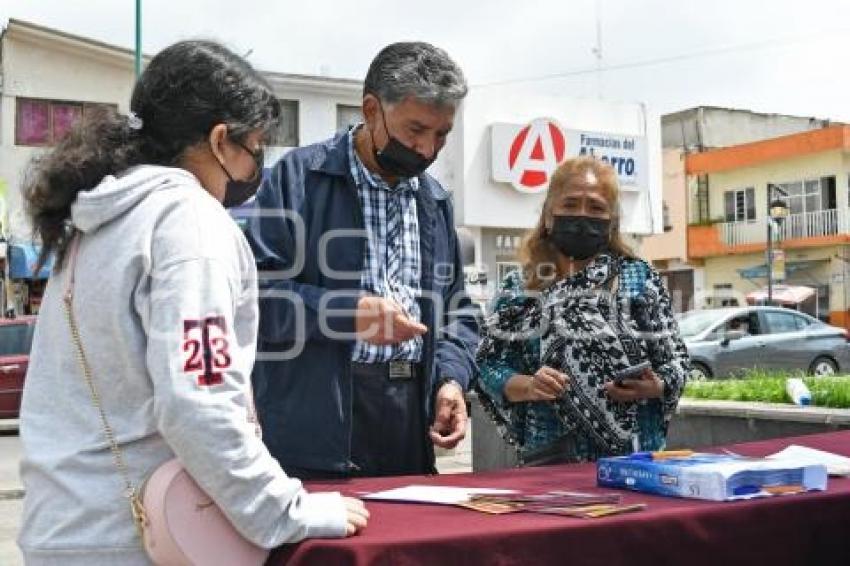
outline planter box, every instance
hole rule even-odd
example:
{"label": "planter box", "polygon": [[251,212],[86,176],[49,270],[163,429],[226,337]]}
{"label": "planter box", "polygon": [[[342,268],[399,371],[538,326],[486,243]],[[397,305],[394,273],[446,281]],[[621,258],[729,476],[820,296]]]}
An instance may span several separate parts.
{"label": "planter box", "polygon": [[[834,431],[840,429],[850,429],[850,410],[762,403],[752,403],[725,401],[702,401],[683,399],[670,424],[668,435],[668,449],[697,448],[742,442]],[[471,414],[475,424],[475,432],[472,438],[472,466],[474,471],[479,471],[512,467],[516,465],[516,451],[502,440],[495,426],[483,409],[474,394],[470,394]]]}
{"label": "planter box", "polygon": [[815,407],[801,407],[793,405],[726,401],[710,401],[685,399],[680,402],[677,412],[671,423],[668,435],[668,448],[692,448],[826,432],[850,428],[850,410]]}

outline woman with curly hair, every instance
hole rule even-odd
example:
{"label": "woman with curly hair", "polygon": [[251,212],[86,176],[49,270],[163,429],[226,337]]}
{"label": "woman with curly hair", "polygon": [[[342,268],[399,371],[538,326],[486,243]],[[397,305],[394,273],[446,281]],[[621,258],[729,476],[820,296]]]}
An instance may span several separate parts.
{"label": "woman with curly hair", "polygon": [[100,565],[149,564],[131,513],[132,494],[160,464],[175,458],[222,511],[238,532],[258,547],[269,548],[310,537],[344,537],[364,528],[369,515],[361,502],[335,493],[307,493],[299,480],[287,476],[258,436],[249,381],[256,348],[258,316],[256,270],[248,243],[225,209],[250,197],[260,184],[264,142],[280,118],[279,103],[269,85],[248,63],[221,45],[207,41],[184,41],[168,47],[152,59],[133,90],[129,118],[113,111],[88,119],[37,163],[24,189],[30,217],[44,247],[42,259],[54,252],[58,260],[45,294],[35,334],[21,411],[22,477],[26,489],[20,543],[27,564]]}

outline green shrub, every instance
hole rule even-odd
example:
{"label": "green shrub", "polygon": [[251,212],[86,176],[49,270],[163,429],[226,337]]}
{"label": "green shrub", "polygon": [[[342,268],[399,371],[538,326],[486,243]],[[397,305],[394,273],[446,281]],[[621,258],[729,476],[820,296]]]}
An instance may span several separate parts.
{"label": "green shrub", "polygon": [[[792,404],[786,392],[785,384],[788,377],[799,377],[799,374],[757,371],[751,371],[739,379],[701,381],[688,383],[683,396],[687,398],[711,400],[721,400],[744,401]],[[850,376],[836,376],[832,377],[802,377],[811,393],[813,406],[840,408],[850,408]]]}

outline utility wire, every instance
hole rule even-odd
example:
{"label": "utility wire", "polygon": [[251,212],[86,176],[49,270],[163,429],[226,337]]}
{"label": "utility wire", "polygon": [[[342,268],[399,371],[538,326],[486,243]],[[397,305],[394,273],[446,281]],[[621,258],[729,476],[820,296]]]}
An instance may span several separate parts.
{"label": "utility wire", "polygon": [[776,46],[820,40],[829,35],[846,33],[850,32],[850,27],[828,30],[823,30],[799,36],[771,39],[762,41],[703,50],[665,57],[623,63],[606,66],[598,66],[521,78],[501,80],[474,84],[474,86],[481,87],[497,86],[527,82],[532,82],[585,75],[607,71],[614,71],[665,64],[675,62],[736,52],[753,51]]}

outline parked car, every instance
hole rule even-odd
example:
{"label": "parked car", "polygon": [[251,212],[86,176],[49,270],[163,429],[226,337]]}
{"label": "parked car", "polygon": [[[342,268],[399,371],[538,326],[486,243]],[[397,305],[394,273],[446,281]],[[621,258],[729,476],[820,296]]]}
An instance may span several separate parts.
{"label": "parked car", "polygon": [[25,376],[28,368],[30,349],[36,320],[36,316],[24,316],[15,318],[0,318],[0,418],[18,418]]}
{"label": "parked car", "polygon": [[800,370],[816,376],[832,375],[842,371],[850,371],[850,334],[844,329],[826,324],[806,314],[780,307],[753,306],[691,311],[679,315],[678,320],[681,334],[686,344],[693,366],[692,379],[700,379],[731,376],[751,368],[770,370]]}

